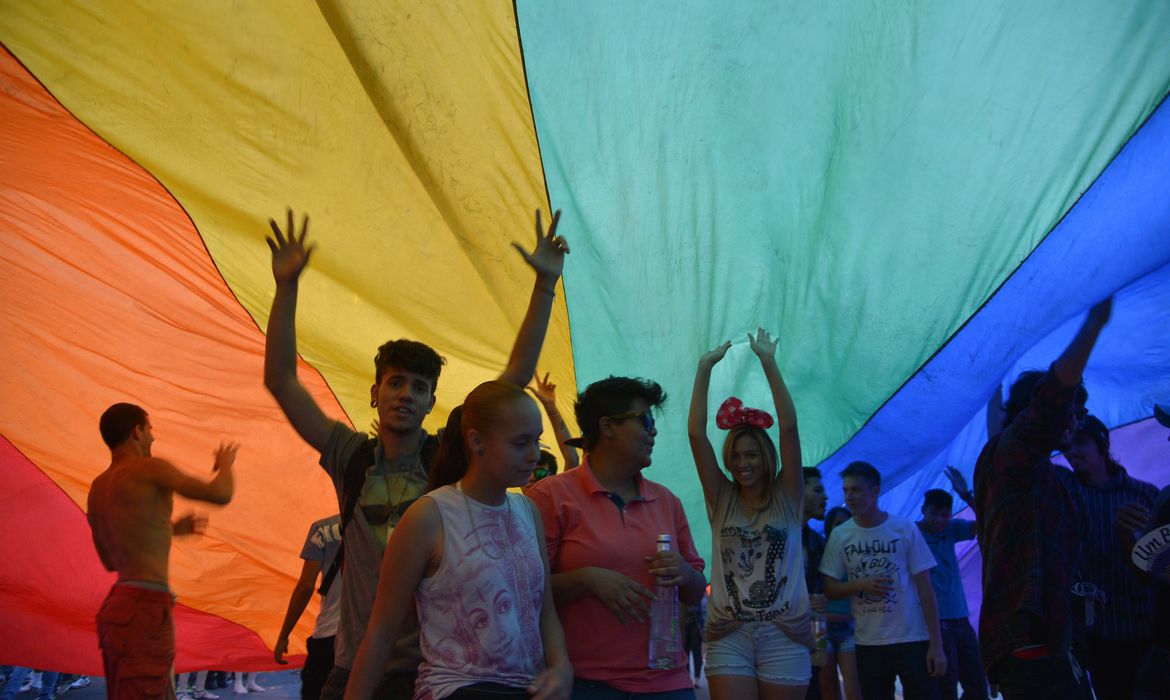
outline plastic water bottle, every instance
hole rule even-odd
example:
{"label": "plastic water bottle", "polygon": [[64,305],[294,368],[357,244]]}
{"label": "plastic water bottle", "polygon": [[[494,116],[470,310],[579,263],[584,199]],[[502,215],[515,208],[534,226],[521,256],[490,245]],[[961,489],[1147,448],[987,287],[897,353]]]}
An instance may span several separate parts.
{"label": "plastic water bottle", "polygon": [[[676,586],[663,585],[660,580],[650,612],[649,665],[651,669],[665,670],[675,668],[678,662],[682,647]],[[671,535],[661,534],[656,537],[656,551],[671,551]]]}
{"label": "plastic water bottle", "polygon": [[811,661],[812,665],[817,666],[823,666],[827,658],[827,648],[828,644],[827,635],[827,624],[825,619],[821,615],[814,613],[812,620],[812,626],[815,648],[812,654]]}

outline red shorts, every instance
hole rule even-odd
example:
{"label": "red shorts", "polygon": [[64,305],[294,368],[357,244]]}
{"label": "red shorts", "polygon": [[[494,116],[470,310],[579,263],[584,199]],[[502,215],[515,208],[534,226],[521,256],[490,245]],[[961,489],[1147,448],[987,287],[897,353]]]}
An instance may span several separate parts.
{"label": "red shorts", "polygon": [[131,584],[119,583],[114,585],[102,605],[97,617],[99,641],[103,656],[108,698],[115,700],[147,698],[176,698],[171,678],[175,652],[175,637],[173,619],[174,596],[169,592],[141,587]]}

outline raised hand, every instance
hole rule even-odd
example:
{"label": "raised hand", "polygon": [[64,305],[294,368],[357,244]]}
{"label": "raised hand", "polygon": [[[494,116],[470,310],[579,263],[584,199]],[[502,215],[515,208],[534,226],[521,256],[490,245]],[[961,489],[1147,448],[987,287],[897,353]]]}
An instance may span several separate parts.
{"label": "raised hand", "polygon": [[946,466],[944,472],[945,476],[948,478],[955,492],[961,495],[969,493],[969,487],[963,475],[953,466]]}
{"label": "raised hand", "polygon": [[269,223],[274,235],[265,239],[272,252],[272,264],[273,276],[277,283],[296,281],[308,262],[316,244],[305,247],[305,241],[308,229],[309,218],[307,214],[303,217],[300,236],[296,232],[293,212],[290,207],[287,211],[287,236],[283,233],[274,219],[269,218]]}
{"label": "raised hand", "polygon": [[220,445],[215,454],[215,459],[213,471],[221,471],[231,470],[239,448],[239,444],[233,442]]}
{"label": "raised hand", "polygon": [[556,231],[561,213],[559,209],[554,213],[552,221],[546,234],[543,227],[539,208],[536,212],[536,248],[529,254],[521,244],[513,242],[513,246],[518,250],[524,259],[537,273],[538,278],[554,280],[560,276],[563,270],[564,258],[570,251],[566,239],[556,236]]}
{"label": "raised hand", "polygon": [[754,338],[749,332],[748,338],[751,349],[761,360],[770,357],[774,357],[778,346],[778,339],[770,335],[761,327],[759,327]]}
{"label": "raised hand", "polygon": [[530,386],[526,389],[535,396],[546,408],[550,406],[556,407],[556,384],[549,382],[549,374],[547,371],[542,380],[539,374],[534,374],[535,387]]}
{"label": "raised hand", "polygon": [[701,356],[699,363],[701,367],[710,368],[723,359],[731,346],[731,342],[729,339],[719,346],[713,349]]}
{"label": "raised hand", "polygon": [[1096,304],[1090,309],[1088,316],[1088,322],[1098,328],[1104,327],[1109,320],[1111,316],[1113,297],[1109,296]]}

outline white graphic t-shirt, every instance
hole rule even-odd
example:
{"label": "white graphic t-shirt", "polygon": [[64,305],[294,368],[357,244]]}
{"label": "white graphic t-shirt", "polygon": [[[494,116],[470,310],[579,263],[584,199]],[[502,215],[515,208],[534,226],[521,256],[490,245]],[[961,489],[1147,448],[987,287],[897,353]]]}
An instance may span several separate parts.
{"label": "white graphic t-shirt", "polygon": [[748,512],[741,503],[736,483],[725,481],[720,484],[711,517],[713,543],[712,594],[708,607],[708,630],[709,641],[725,635],[744,622],[772,622],[797,643],[811,645],[809,600],[804,577],[804,556],[801,538],[802,522],[798,507],[777,490],[767,507],[757,512]]}
{"label": "white graphic t-shirt", "polygon": [[893,580],[893,590],[881,595],[860,592],[850,597],[852,614],[855,618],[855,643],[863,645],[885,645],[927,640],[929,636],[923,611],[911,576],[934,567],[936,563],[916,523],[889,515],[884,523],[870,528],[860,527],[855,520],[850,520],[834,528],[827,543],[819,570],[823,574],[848,581],[885,575]]}

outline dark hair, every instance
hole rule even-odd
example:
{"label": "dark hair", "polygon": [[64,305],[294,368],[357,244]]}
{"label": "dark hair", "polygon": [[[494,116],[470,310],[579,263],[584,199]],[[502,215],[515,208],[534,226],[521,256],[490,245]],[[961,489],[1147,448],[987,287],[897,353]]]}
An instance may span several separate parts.
{"label": "dark hair", "polygon": [[818,468],[814,467],[805,467],[803,470],[803,479],[806,484],[811,478],[823,479],[822,474]]}
{"label": "dark hair", "polygon": [[826,514],[824,520],[824,529],[825,539],[828,539],[832,531],[836,526],[835,521],[842,512],[852,518],[851,512],[845,506],[839,506],[831,509]]}
{"label": "dark hair", "polygon": [[1121,470],[1121,466],[1115,459],[1110,451],[1110,437],[1108,428],[1098,417],[1091,415],[1086,415],[1081,425],[1077,431],[1078,436],[1082,434],[1091,438],[1104,459],[1108,474],[1112,476],[1117,474]]}
{"label": "dark hair", "polygon": [[110,449],[114,449],[128,440],[136,427],[145,426],[147,419],[147,415],[143,408],[136,405],[127,403],[117,403],[110,406],[100,417],[99,426],[103,440]]}
{"label": "dark hair", "polygon": [[949,513],[952,509],[954,504],[953,497],[946,491],[939,489],[931,489],[925,492],[924,497],[923,507],[931,507],[943,510]]}
{"label": "dark hair", "polygon": [[[1009,390],[1008,398],[1003,407],[1003,428],[1009,426],[1019,414],[1025,411],[1030,403],[1037,386],[1046,373],[1039,370],[1026,370],[1019,375]],[[1078,385],[1075,396],[1075,402],[1077,406],[1084,406],[1087,401],[1088,395],[1083,383]]]}
{"label": "dark hair", "polygon": [[540,451],[540,455],[537,461],[537,465],[544,466],[552,473],[557,473],[558,469],[558,463],[556,457],[549,451],[542,449]]}
{"label": "dark hair", "polygon": [[597,445],[600,437],[600,422],[601,418],[627,412],[635,400],[641,399],[647,402],[652,409],[661,406],[667,397],[660,384],[648,379],[611,376],[605,379],[592,383],[579,395],[575,405],[575,412],[578,424],[582,432],[585,448],[590,449]]}
{"label": "dark hair", "polygon": [[860,461],[855,461],[848,464],[842,471],[840,475],[842,479],[849,477],[861,478],[866,480],[872,486],[881,486],[881,475],[877,468],[868,462]]}
{"label": "dark hair", "polygon": [[495,426],[502,408],[512,402],[520,400],[533,401],[523,389],[511,383],[497,379],[480,384],[468,395],[462,405],[452,410],[441,436],[434,464],[429,476],[426,488],[428,492],[440,487],[457,482],[466,474],[470,461],[469,449],[466,437],[471,430],[486,432]]}
{"label": "dark hair", "polygon": [[375,367],[375,384],[380,384],[384,373],[387,369],[393,367],[416,373],[430,379],[432,396],[435,392],[442,367],[447,361],[425,343],[404,339],[399,339],[387,342],[379,347],[374,359]]}

